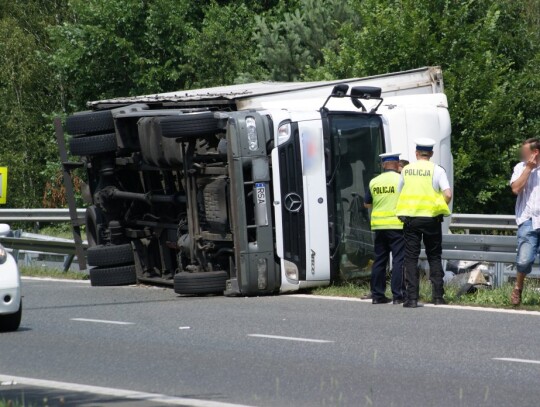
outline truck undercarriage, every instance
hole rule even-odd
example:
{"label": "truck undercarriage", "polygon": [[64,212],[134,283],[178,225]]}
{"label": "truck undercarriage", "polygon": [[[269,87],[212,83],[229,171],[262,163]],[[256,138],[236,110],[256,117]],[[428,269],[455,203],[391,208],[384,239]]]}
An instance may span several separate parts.
{"label": "truck undercarriage", "polygon": [[[138,281],[174,285],[177,293],[184,294],[222,293],[228,280],[231,295],[239,291],[235,274],[240,264],[261,269],[256,282],[246,274],[241,278],[242,291],[259,294],[272,293],[279,289],[278,269],[273,251],[272,215],[266,201],[271,202],[269,151],[273,141],[272,124],[267,118],[254,113],[213,111],[206,109],[165,109],[161,107],[138,104],[109,110],[84,112],[68,117],[65,128],[70,137],[69,146],[71,154],[82,158],[88,179],[83,196],[88,204],[86,224],[89,245],[88,258],[92,283],[96,285],[129,284]],[[240,142],[236,135],[240,128],[254,133],[246,143]]]}

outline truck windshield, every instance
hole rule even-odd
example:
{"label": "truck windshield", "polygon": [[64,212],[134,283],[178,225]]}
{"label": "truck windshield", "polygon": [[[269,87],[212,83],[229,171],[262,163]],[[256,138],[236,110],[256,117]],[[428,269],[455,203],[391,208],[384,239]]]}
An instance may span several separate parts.
{"label": "truck windshield", "polygon": [[383,134],[381,117],[375,115],[342,113],[344,114],[331,114],[329,118],[332,152],[332,174],[330,180],[334,195],[335,223],[335,234],[336,244],[332,253],[336,266],[339,262],[339,271],[340,277],[346,279],[360,276],[368,272],[367,267],[373,257],[373,241],[370,226],[368,210],[364,208],[364,199],[370,180],[381,172],[379,161],[379,156],[383,151]]}

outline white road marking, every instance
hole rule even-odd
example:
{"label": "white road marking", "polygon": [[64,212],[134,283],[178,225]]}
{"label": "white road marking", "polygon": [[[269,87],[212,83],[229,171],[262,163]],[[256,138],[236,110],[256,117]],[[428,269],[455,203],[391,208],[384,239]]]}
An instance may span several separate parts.
{"label": "white road marking", "polygon": [[91,284],[89,280],[81,280],[65,279],[57,278],[41,277],[37,277],[21,276],[22,281],[23,280],[34,281],[57,282],[74,283]]}
{"label": "white road marking", "polygon": [[46,380],[6,375],[0,374],[0,382],[8,381],[15,382],[20,385],[48,388],[67,391],[88,393],[105,396],[147,401],[162,404],[199,407],[250,407],[244,405],[224,402],[203,400],[190,398],[176,397],[160,394],[135,391],[114,388],[102,387],[80,384],[65,382]]}
{"label": "white road marking", "polygon": [[[422,303],[422,307],[437,308],[441,308],[471,311],[476,311],[500,313],[534,316],[540,316],[540,311],[517,310],[511,309],[503,309],[473,306],[451,305],[437,305],[426,303]],[[305,294],[288,294],[287,296],[298,298],[310,299],[318,299],[338,301],[343,301],[367,303],[371,303],[371,300],[364,300],[359,298],[341,297],[317,295]],[[398,308],[402,306],[394,306]]]}
{"label": "white road marking", "polygon": [[133,325],[136,323],[130,322],[119,321],[103,320],[98,319],[78,318],[71,318],[72,321],[84,322],[101,323],[105,324],[124,325]]}
{"label": "white road marking", "polygon": [[187,326],[181,326],[180,325],[179,330],[188,330],[192,328],[188,326]]}
{"label": "white road marking", "polygon": [[260,334],[248,334],[249,337],[267,338],[272,339],[286,340],[293,341],[303,342],[320,343],[332,343],[335,341],[329,340],[314,339],[306,338],[291,337],[283,336],[270,335]]}
{"label": "white road marking", "polygon": [[503,361],[512,362],[524,363],[533,364],[540,364],[540,361],[538,360],[519,359],[515,358],[493,358],[493,360]]}

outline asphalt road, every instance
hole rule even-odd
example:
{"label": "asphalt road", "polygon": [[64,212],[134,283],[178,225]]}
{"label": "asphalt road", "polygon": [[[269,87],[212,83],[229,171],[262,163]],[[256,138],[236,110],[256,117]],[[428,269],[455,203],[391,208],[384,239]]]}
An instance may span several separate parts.
{"label": "asphalt road", "polygon": [[[397,306],[290,296],[256,298],[178,297],[172,290],[140,287],[92,288],[88,284],[24,280],[24,306],[22,328],[16,333],[0,334],[0,399],[24,394],[27,400],[47,400],[48,405],[129,405],[146,406],[163,405],[167,402],[188,405],[198,405],[193,400],[261,406],[540,406],[540,314],[527,315],[428,307],[410,310]],[[24,382],[23,378],[39,379],[69,384],[67,389],[54,389],[31,382]],[[127,400],[120,392],[99,394],[102,388],[143,392]],[[69,387],[72,383],[99,387],[73,391]],[[13,386],[8,379],[13,375],[23,381]],[[165,402],[145,393],[170,396]],[[520,359],[524,361],[500,360],[496,358]]]}

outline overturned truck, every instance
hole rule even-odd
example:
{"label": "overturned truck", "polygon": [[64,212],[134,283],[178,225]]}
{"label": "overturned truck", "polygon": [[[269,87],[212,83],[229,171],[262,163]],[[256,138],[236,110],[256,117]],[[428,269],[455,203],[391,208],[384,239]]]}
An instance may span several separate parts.
{"label": "overturned truck", "polygon": [[450,122],[440,68],[430,67],[415,70],[366,78],[327,82],[295,83],[258,83],[97,101],[88,103],[91,110],[69,116],[64,125],[71,155],[79,157],[87,177],[82,195],[86,203],[87,258],[92,285],[119,285],[140,282],[171,285],[178,294],[266,295],[327,284],[341,277],[365,271],[373,255],[373,240],[363,199],[371,178],[380,173],[379,154],[389,150],[402,152],[404,158],[413,158],[414,138],[428,136],[436,140],[435,159],[452,175],[452,160],[450,152]]}

